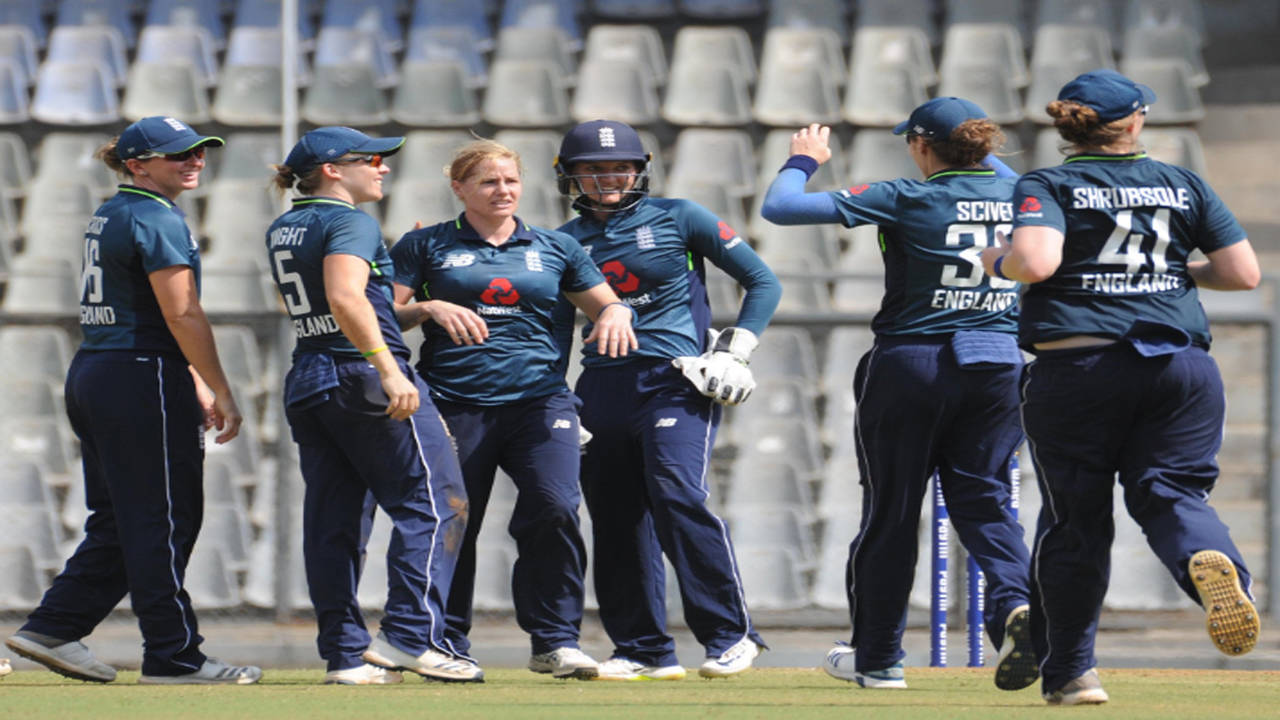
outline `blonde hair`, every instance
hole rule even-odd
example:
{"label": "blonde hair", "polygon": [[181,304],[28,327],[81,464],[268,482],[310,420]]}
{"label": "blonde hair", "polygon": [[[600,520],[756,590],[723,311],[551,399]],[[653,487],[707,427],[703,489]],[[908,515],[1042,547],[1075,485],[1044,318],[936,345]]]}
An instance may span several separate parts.
{"label": "blonde hair", "polygon": [[926,140],[932,149],[945,164],[951,167],[969,167],[977,165],[989,154],[1004,144],[1005,137],[1001,129],[997,124],[986,118],[968,119],[956,127],[946,139]]}
{"label": "blonde hair", "polygon": [[132,178],[133,174],[129,169],[125,161],[120,158],[118,154],[117,147],[119,136],[114,136],[105,143],[97,148],[92,156],[100,160],[110,169],[118,175],[125,177]]}
{"label": "blonde hair", "polygon": [[1061,138],[1077,150],[1106,147],[1115,143],[1123,137],[1131,122],[1132,114],[1103,124],[1094,108],[1069,100],[1054,100],[1045,107],[1047,112],[1052,118]]}
{"label": "blonde hair", "polygon": [[298,191],[304,195],[313,195],[319,187],[323,178],[322,173],[322,164],[314,168],[306,174],[300,177],[295,174],[292,168],[286,165],[280,164],[271,166],[275,172],[271,182],[282,196],[296,185]]}
{"label": "blonde hair", "polygon": [[514,160],[518,174],[523,175],[523,168],[519,153],[493,140],[487,139],[479,139],[461,147],[456,151],[450,164],[445,167],[445,174],[453,181],[461,183],[465,181],[481,163],[487,160],[502,159],[509,159]]}

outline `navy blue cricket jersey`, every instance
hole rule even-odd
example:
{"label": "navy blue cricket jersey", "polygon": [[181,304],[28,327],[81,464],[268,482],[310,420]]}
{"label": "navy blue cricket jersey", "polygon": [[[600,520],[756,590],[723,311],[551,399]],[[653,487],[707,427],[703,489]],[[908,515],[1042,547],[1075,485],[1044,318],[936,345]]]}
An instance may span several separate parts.
{"label": "navy blue cricket jersey", "polygon": [[120,185],[117,194],[101,205],[90,219],[85,234],[80,292],[80,322],[84,338],[82,349],[90,350],[133,349],[181,353],[166,323],[149,281],[148,274],[168,267],[183,265],[193,268],[198,290],[200,282],[200,258],[197,244],[186,225],[183,212],[171,201],[160,194],[131,185]]}
{"label": "navy blue cricket jersey", "polygon": [[902,179],[860,185],[831,193],[845,225],[879,224],[880,245],[885,267],[885,294],[871,327],[877,335],[944,334],[969,329],[1016,333],[1018,283],[985,275],[980,258],[981,249],[995,244],[995,232],[1011,233],[1013,210],[1010,200],[1015,178],[999,177],[990,169],[941,171],[924,180]]}
{"label": "navy blue cricket jersey", "polygon": [[[583,214],[559,228],[578,239],[619,297],[636,311],[634,328],[640,348],[621,358],[610,358],[584,346],[583,366],[622,364],[636,357],[674,358],[702,354],[710,313],[705,287],[704,258],[723,270],[744,286],[746,293],[735,325],[761,336],[781,297],[781,287],[775,276],[737,232],[709,211],[693,202],[679,199],[646,198],[631,209],[611,214],[605,223]],[[566,322],[563,308],[558,311],[557,323]],[[567,307],[568,324],[572,324],[572,307]],[[590,322],[583,330],[584,337],[592,331]]]}
{"label": "navy blue cricket jersey", "polygon": [[1078,155],[1067,158],[1063,165],[1037,170],[1021,177],[1015,189],[1015,226],[1046,226],[1065,233],[1062,262],[1050,279],[1031,285],[1023,298],[1020,341],[1024,346],[1080,334],[1117,338],[1128,336],[1136,319],[1184,329],[1195,343],[1207,347],[1210,341],[1208,322],[1187,269],[1188,255],[1195,249],[1208,253],[1246,239],[1244,230],[1207,183],[1190,170],[1149,159],[1145,153],[1117,155]]}
{"label": "navy blue cricket jersey", "polygon": [[469,308],[484,319],[490,335],[482,345],[456,345],[443,328],[429,321],[423,325],[424,339],[418,368],[437,397],[468,404],[495,405],[540,397],[568,389],[560,368],[561,354],[553,334],[552,313],[564,292],[581,292],[606,281],[584,250],[573,238],[559,232],[528,226],[516,217],[517,229],[503,245],[489,245],[461,215],[456,219],[406,233],[390,251],[396,269],[394,282],[412,288],[418,300],[442,300]]}
{"label": "navy blue cricket jersey", "polygon": [[272,274],[292,320],[296,341],[294,356],[306,353],[325,353],[338,356],[360,357],[360,352],[342,333],[332,313],[325,293],[323,267],[324,257],[331,254],[355,255],[369,263],[370,271],[365,293],[375,311],[384,342],[392,353],[404,359],[411,357],[394,315],[392,285],[393,267],[377,221],[351,204],[334,198],[322,197],[295,198],[292,208],[274,221],[266,233],[266,245]]}

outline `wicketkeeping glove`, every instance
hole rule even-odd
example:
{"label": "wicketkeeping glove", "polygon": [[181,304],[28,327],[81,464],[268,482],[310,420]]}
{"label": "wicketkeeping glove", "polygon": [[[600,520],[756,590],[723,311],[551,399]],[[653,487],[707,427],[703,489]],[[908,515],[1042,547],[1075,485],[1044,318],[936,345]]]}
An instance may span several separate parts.
{"label": "wicketkeeping glove", "polygon": [[751,353],[759,343],[754,334],[742,328],[730,327],[722,331],[708,330],[708,342],[709,350],[700,356],[675,358],[672,362],[701,393],[724,405],[736,405],[745,401],[757,385],[747,364]]}

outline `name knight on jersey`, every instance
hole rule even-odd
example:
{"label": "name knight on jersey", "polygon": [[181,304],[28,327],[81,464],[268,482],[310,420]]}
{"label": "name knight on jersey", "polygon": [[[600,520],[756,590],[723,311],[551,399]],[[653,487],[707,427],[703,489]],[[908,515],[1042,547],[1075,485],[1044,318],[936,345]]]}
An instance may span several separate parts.
{"label": "name knight on jersey", "polygon": [[1119,209],[1135,207],[1168,207],[1183,210],[1190,209],[1189,191],[1185,188],[1178,188],[1142,186],[1144,187],[1077,187],[1072,189],[1073,209]]}
{"label": "name knight on jersey", "polygon": [[933,292],[931,307],[935,309],[962,310],[977,312],[1001,312],[1013,307],[1017,301],[1017,291],[961,290],[938,289]]}
{"label": "name knight on jersey", "polygon": [[1183,288],[1183,281],[1180,276],[1161,273],[1133,273],[1113,272],[1115,273],[1089,273],[1081,276],[1081,288],[1091,292],[1109,294],[1142,294],[1157,293]]}
{"label": "name knight on jersey", "polygon": [[342,332],[332,314],[323,314],[325,315],[298,318],[292,319],[295,337],[303,338]]}
{"label": "name knight on jersey", "polygon": [[302,244],[306,230],[306,226],[283,226],[278,228],[270,233],[270,247],[274,248],[285,246],[298,246]]}

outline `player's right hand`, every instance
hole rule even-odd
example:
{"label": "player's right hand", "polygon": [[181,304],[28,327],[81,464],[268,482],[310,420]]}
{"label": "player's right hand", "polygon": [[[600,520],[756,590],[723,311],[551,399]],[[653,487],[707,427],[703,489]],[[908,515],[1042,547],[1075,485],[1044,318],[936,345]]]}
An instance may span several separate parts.
{"label": "player's right hand", "polygon": [[420,404],[420,396],[416,386],[397,366],[393,371],[381,377],[381,385],[388,397],[389,403],[385,412],[394,420],[406,420],[416,412]]}
{"label": "player's right hand", "polygon": [[832,154],[829,144],[831,127],[815,123],[793,134],[790,144],[790,155],[802,154],[811,157],[821,165],[829,160]]}
{"label": "player's right hand", "polygon": [[243,419],[239,408],[230,392],[225,392],[214,396],[211,412],[213,426],[220,431],[215,438],[215,443],[224,444],[238,435]]}
{"label": "player's right hand", "polygon": [[470,309],[457,304],[439,300],[424,302],[424,308],[430,320],[445,330],[456,345],[469,345],[482,344],[488,337],[487,324],[479,315]]}

